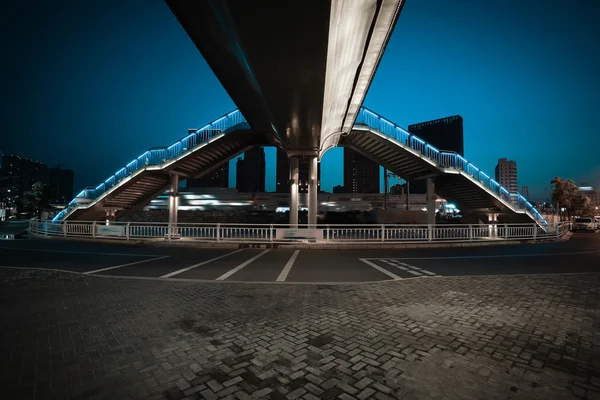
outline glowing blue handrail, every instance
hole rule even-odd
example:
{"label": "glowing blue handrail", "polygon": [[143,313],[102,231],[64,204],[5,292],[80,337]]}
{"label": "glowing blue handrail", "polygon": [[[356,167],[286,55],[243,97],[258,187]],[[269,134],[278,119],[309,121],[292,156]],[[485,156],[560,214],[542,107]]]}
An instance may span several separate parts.
{"label": "glowing blue handrail", "polygon": [[513,205],[513,206],[526,212],[538,223],[547,228],[548,224],[542,216],[522,195],[516,194],[511,194],[497,182],[457,153],[444,151],[440,151],[420,138],[410,133],[372,111],[365,108],[361,107],[355,123],[359,125],[366,125],[394,139],[404,145],[414,150],[433,161],[444,168],[461,170],[468,174],[497,196]]}
{"label": "glowing blue handrail", "polygon": [[244,117],[239,110],[234,110],[181,139],[168,147],[158,147],[149,149],[117,171],[94,189],[87,189],[82,191],[69,203],[68,207],[59,213],[54,217],[53,222],[60,222],[71,212],[78,206],[77,199],[85,199],[92,200],[96,199],[116,185],[124,179],[149,166],[158,165],[178,157],[182,154],[204,143],[210,139],[239,124],[246,122]]}

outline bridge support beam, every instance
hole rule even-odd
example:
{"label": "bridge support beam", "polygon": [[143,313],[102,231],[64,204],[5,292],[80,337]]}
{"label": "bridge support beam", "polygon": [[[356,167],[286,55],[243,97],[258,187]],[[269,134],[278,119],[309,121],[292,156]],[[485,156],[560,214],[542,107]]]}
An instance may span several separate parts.
{"label": "bridge support beam", "polygon": [[426,178],[426,194],[427,216],[427,221],[428,225],[435,225],[435,215],[436,217],[435,208],[435,195],[434,178]]}
{"label": "bridge support beam", "polygon": [[169,205],[169,237],[176,236],[178,231],[177,227],[178,215],[178,189],[179,179],[178,175],[174,174],[170,176]]}
{"label": "bridge support beam", "polygon": [[297,228],[298,224],[298,217],[299,195],[298,197],[299,189],[299,160],[297,156],[291,156],[290,159],[290,200],[289,219],[289,223],[291,228]]}
{"label": "bridge support beam", "polygon": [[309,227],[314,228],[317,223],[318,201],[318,160],[317,156],[308,156],[308,173],[309,177],[308,194],[308,221]]}

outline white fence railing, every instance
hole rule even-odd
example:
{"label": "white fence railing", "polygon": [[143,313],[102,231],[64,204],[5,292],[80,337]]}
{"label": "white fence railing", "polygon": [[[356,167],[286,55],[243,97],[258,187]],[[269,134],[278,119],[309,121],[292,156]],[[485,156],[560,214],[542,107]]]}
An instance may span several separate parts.
{"label": "white fence railing", "polygon": [[207,242],[242,243],[288,243],[292,242],[343,243],[415,243],[438,242],[471,242],[491,240],[539,240],[558,239],[567,233],[571,227],[569,221],[550,226],[547,232],[536,224],[483,224],[463,225],[457,224],[435,225],[388,225],[384,224],[372,225],[301,225],[295,226],[276,224],[196,224],[182,223],[178,224],[135,222],[112,222],[108,224],[101,222],[65,221],[61,223],[33,219],[30,224],[30,233],[45,236],[79,237],[130,240],[191,240]]}

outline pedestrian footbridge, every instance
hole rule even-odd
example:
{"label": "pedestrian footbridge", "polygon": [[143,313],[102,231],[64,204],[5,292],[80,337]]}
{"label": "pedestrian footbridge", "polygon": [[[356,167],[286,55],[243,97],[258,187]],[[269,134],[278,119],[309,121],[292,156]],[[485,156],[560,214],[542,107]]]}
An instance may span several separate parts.
{"label": "pedestrian footbridge", "polygon": [[[150,201],[166,190],[173,181],[170,177],[195,178],[208,173],[230,159],[253,147],[270,145],[268,133],[253,131],[239,110],[235,110],[197,130],[168,147],[151,148],[133,160],[96,187],[89,187],[81,191],[53,221],[57,223],[67,220],[91,221],[104,220],[108,212],[116,210],[133,210],[145,207]],[[351,148],[362,154],[407,180],[431,179],[435,185],[435,192],[449,201],[455,202],[461,209],[490,214],[500,214],[513,223],[535,222],[542,228],[547,229],[547,223],[538,211],[519,194],[512,194],[490,177],[459,154],[438,149],[368,109],[362,107],[351,131],[342,135],[338,145]]]}

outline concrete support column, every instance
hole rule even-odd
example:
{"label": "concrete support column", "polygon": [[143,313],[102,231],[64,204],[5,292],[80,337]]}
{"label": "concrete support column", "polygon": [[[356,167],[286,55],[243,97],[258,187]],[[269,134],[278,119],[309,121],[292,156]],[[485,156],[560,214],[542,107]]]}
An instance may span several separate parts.
{"label": "concrete support column", "polygon": [[178,175],[174,174],[170,176],[169,205],[169,225],[170,229],[169,236],[176,236],[178,231],[177,227],[178,213],[178,189],[179,179]]}
{"label": "concrete support column", "polygon": [[318,161],[317,156],[310,156],[308,159],[308,173],[309,177],[308,194],[308,222],[309,226],[314,228],[317,223],[318,201]]}
{"label": "concrete support column", "polygon": [[427,218],[427,223],[430,225],[435,225],[435,214],[436,216],[435,209],[435,191],[434,182],[433,178],[426,178],[426,190]]}
{"label": "concrete support column", "polygon": [[496,213],[490,213],[489,215],[488,213],[489,233],[489,237],[492,238],[497,238],[498,236],[498,214]]}
{"label": "concrete support column", "polygon": [[105,209],[106,223],[107,227],[110,223],[110,222],[115,220],[116,218],[116,211],[118,210],[107,208]]}
{"label": "concrete support column", "polygon": [[293,155],[290,159],[290,200],[289,221],[290,227],[295,228],[298,226],[298,214],[299,198],[298,194],[299,190],[299,158]]}

